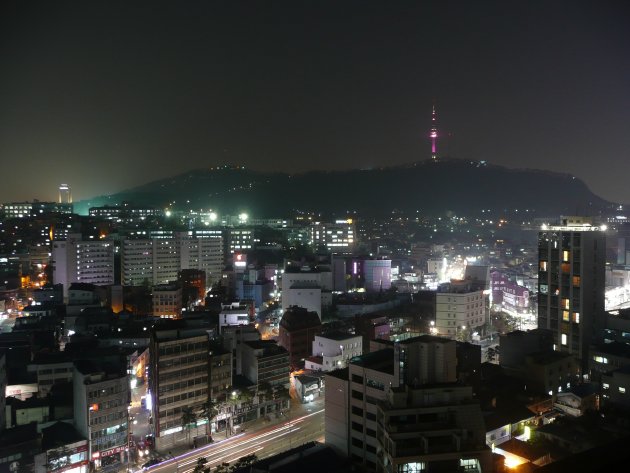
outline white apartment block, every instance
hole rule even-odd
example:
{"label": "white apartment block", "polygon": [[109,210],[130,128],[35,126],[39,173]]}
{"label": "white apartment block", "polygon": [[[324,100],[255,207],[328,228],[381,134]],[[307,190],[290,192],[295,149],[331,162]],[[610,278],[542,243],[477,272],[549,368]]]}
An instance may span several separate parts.
{"label": "white apartment block", "polygon": [[465,330],[472,331],[484,325],[486,318],[486,300],[482,290],[474,291],[470,291],[460,288],[455,289],[451,287],[451,289],[444,292],[438,292],[436,295],[436,315],[435,324],[438,335],[455,338],[461,335]]}
{"label": "white apartment block", "polygon": [[70,284],[75,282],[93,284],[99,286],[114,285],[114,245],[112,241],[104,240],[82,240],[81,234],[69,234],[67,241],[55,241],[52,248],[53,282],[63,284],[64,297],[67,297]]}
{"label": "white apartment block", "polygon": [[150,285],[159,284],[164,284],[177,279],[179,271],[183,269],[198,269],[206,272],[206,283],[208,287],[219,278],[224,265],[223,242],[220,232],[216,231],[201,231],[195,232],[177,232],[173,234],[157,235],[149,239],[125,239],[122,244],[122,281],[124,285],[143,285],[147,280]]}

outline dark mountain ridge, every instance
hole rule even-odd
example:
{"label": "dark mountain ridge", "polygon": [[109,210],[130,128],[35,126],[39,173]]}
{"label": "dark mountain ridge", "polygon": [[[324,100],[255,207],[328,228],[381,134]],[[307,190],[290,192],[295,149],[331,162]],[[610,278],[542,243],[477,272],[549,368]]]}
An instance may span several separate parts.
{"label": "dark mountain ridge", "polygon": [[235,214],[244,211],[261,218],[291,216],[301,212],[313,212],[333,216],[356,212],[358,215],[378,217],[396,212],[426,215],[442,215],[449,211],[459,215],[477,215],[483,210],[512,212],[517,209],[534,216],[557,216],[563,214],[595,215],[612,212],[616,205],[593,194],[583,181],[571,175],[532,169],[513,169],[481,162],[456,159],[441,159],[437,161],[423,161],[406,165],[359,170],[333,171],[313,171],[297,174],[256,172],[237,166],[225,166],[207,169],[197,169],[169,178],[156,181],[115,194],[99,197],[76,203],[77,212],[85,214],[91,206],[116,205],[124,201],[143,206],[165,207],[169,205],[175,209],[212,209],[221,214]]}

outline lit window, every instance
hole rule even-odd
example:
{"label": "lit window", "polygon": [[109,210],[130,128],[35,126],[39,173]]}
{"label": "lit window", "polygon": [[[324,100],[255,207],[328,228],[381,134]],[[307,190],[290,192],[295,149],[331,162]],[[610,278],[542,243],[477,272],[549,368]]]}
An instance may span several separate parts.
{"label": "lit window", "polygon": [[573,276],[572,280],[573,282],[573,286],[575,287],[579,287],[581,282],[581,280],[580,276]]}
{"label": "lit window", "polygon": [[562,308],[568,310],[569,308],[569,300],[567,297],[566,299],[562,299]]}
{"label": "lit window", "polygon": [[547,271],[547,261],[540,261],[540,271]]}
{"label": "lit window", "polygon": [[570,320],[569,311],[567,310],[563,310],[562,316],[563,320],[564,321],[568,322]]}
{"label": "lit window", "polygon": [[609,389],[609,384],[607,383],[603,383],[602,386],[604,390],[605,388],[605,390]]}
{"label": "lit window", "polygon": [[569,261],[570,253],[568,250],[564,250],[563,253],[563,261]]}
{"label": "lit window", "polygon": [[573,315],[573,322],[577,324],[581,323],[580,322],[580,316],[579,312],[574,312]]}
{"label": "lit window", "polygon": [[620,393],[625,394],[626,390],[625,387],[621,387],[621,385],[618,389]]}
{"label": "lit window", "polygon": [[565,334],[561,334],[561,344],[565,346],[567,345],[567,335]]}

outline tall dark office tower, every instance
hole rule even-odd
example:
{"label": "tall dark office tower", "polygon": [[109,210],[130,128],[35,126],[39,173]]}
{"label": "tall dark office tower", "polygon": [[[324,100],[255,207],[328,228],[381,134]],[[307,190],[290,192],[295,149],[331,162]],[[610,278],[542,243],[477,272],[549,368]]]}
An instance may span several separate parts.
{"label": "tall dark office tower", "polygon": [[553,333],[555,350],[573,354],[578,360],[582,377],[588,376],[589,346],[603,327],[605,319],[605,227],[591,225],[586,219],[577,217],[562,217],[560,226],[544,226],[539,233],[538,244],[539,251],[538,312],[538,327],[550,329]]}

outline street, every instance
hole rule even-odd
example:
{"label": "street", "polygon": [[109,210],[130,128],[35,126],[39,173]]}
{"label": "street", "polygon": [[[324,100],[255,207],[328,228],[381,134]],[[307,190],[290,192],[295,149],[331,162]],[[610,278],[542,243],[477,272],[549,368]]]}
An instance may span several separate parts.
{"label": "street", "polygon": [[272,425],[253,432],[243,432],[234,436],[185,453],[146,469],[147,473],[189,473],[193,471],[199,458],[205,457],[207,461],[205,467],[213,468],[222,463],[232,463],[244,456],[254,454],[260,459],[275,455],[282,452],[311,441],[318,441],[323,442],[324,430],[324,410],[320,409],[279,424]]}

